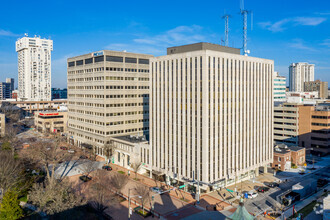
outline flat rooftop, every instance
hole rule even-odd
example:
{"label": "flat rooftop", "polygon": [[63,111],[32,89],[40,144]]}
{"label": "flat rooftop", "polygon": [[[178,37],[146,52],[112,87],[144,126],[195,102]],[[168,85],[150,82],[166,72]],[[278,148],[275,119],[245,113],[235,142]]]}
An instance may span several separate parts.
{"label": "flat rooftop", "polygon": [[111,138],[116,139],[132,143],[140,143],[147,142],[146,138],[145,137],[145,136],[128,135],[127,135],[123,136],[119,136],[113,137]]}
{"label": "flat rooftop", "polygon": [[171,47],[167,48],[167,55],[183,53],[188,52],[203,50],[210,50],[215,51],[228,53],[240,55],[240,49],[236,48],[228,47],[216,44],[209,43],[203,42],[199,42],[201,43],[196,43],[187,45]]}

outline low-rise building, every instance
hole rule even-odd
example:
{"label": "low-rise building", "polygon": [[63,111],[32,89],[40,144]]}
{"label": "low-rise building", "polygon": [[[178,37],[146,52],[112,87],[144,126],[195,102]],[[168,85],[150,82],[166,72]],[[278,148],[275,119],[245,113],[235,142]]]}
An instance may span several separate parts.
{"label": "low-rise building", "polygon": [[290,146],[289,149],[291,153],[291,159],[292,165],[303,166],[305,164],[306,158],[306,149],[301,147],[295,146]]}
{"label": "low-rise building", "polygon": [[301,166],[305,165],[305,148],[300,147],[296,146],[292,146],[288,147],[287,145],[283,144],[279,144],[274,147],[274,159],[272,165],[272,167],[283,171],[291,168],[292,165]]}
{"label": "low-rise building", "polygon": [[5,114],[0,113],[0,137],[4,137],[5,135]]}
{"label": "low-rise building", "polygon": [[67,100],[65,99],[58,99],[60,100],[48,101],[18,101],[12,100],[8,101],[0,101],[0,107],[2,103],[3,102],[8,102],[24,110],[25,115],[31,115],[35,112],[42,111],[46,111],[57,110],[59,106],[66,105],[67,105]]}
{"label": "low-rise building", "polygon": [[34,118],[36,130],[43,133],[50,133],[55,132],[53,133],[61,132],[65,133],[67,130],[67,112],[53,111],[45,111],[41,112],[35,112],[35,120]]}
{"label": "low-rise building", "polygon": [[[127,135],[125,136],[110,137],[110,143],[114,148],[114,152],[113,157],[111,160],[112,163],[119,165],[128,169],[132,169],[132,163],[141,163],[140,174],[152,169],[147,165],[150,164],[149,157],[150,154],[148,141],[146,140],[145,136],[131,135]],[[98,153],[101,154],[101,152]]]}
{"label": "low-rise building", "polygon": [[285,145],[283,144],[283,147],[280,147],[282,145],[278,145],[274,147],[274,157],[272,165],[272,168],[275,168],[283,171],[291,168],[291,154],[290,150],[286,147],[284,147]]}

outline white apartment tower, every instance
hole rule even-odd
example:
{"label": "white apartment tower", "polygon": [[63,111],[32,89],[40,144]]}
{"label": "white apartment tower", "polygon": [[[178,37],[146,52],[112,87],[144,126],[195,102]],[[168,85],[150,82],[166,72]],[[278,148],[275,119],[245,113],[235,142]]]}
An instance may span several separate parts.
{"label": "white apartment tower", "polygon": [[314,81],[314,64],[309,64],[304,62],[301,62],[297,63],[292,63],[289,67],[289,85],[290,91],[299,92],[304,92],[304,82]]}
{"label": "white apartment tower", "polygon": [[168,48],[167,55],[154,58],[151,58],[150,101],[150,140],[152,156],[151,161],[152,169],[184,182],[198,180],[202,182],[204,189],[211,185],[216,188],[258,175],[259,167],[266,166],[272,161],[273,155],[273,74],[274,62],[270,60],[239,55],[241,50],[208,43],[199,43],[190,45]]}
{"label": "white apartment tower", "polygon": [[274,72],[274,102],[285,102],[286,100],[286,77],[282,76],[280,76],[278,72]]}
{"label": "white apartment tower", "polygon": [[42,39],[39,37],[34,37],[32,38],[26,36],[16,41],[16,50],[18,53],[18,83],[19,97],[25,100],[32,101],[51,101],[51,52],[53,49],[53,41],[48,39]]}

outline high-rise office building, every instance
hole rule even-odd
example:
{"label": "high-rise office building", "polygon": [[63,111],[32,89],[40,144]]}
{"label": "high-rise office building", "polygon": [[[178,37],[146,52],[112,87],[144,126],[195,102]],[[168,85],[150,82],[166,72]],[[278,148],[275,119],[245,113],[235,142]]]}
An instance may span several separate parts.
{"label": "high-rise office building", "polygon": [[310,92],[317,91],[318,93],[318,98],[323,99],[327,99],[328,97],[328,82],[323,82],[319,80],[317,80],[315,81],[305,82],[304,85],[304,91],[306,92]]}
{"label": "high-rise office building", "polygon": [[286,77],[282,76],[280,76],[278,72],[274,72],[274,102],[284,102],[286,99]]}
{"label": "high-rise office building", "polygon": [[18,84],[19,96],[22,100],[35,101],[47,101],[51,100],[51,52],[53,49],[53,40],[43,39],[39,37],[33,37],[33,38],[25,36],[26,37],[21,38],[16,41],[16,50],[18,53]]}
{"label": "high-rise office building", "polygon": [[67,59],[68,65],[68,128],[71,138],[71,142],[78,145],[87,144],[94,146],[97,154],[103,155],[103,147],[113,136],[134,135],[148,135],[149,129],[149,60],[152,56],[150,55],[103,50],[98,52],[83,55]]}
{"label": "high-rise office building", "polygon": [[12,78],[6,78],[6,82],[0,82],[0,100],[8,99],[12,98],[12,92],[14,89],[14,79]]}
{"label": "high-rise office building", "polygon": [[152,169],[165,174],[169,177],[181,180],[199,180],[203,182],[203,187],[207,189],[207,184],[213,184],[213,188],[235,183],[235,179],[239,181],[258,175],[259,167],[266,166],[273,160],[273,75],[274,61],[240,55],[240,50],[207,43],[198,43],[190,45],[168,48],[166,56],[162,56],[151,59],[150,127],[151,161]]}
{"label": "high-rise office building", "polygon": [[310,64],[301,62],[297,63],[292,63],[289,67],[289,85],[290,91],[301,92],[305,91],[304,90],[304,82],[314,81],[314,64]]}

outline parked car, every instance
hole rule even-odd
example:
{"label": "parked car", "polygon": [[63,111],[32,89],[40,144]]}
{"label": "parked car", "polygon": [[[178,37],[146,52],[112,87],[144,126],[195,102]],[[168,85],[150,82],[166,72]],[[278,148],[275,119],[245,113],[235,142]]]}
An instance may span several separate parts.
{"label": "parked car", "polygon": [[75,153],[75,151],[73,150],[68,150],[68,153]]}
{"label": "parked car", "polygon": [[247,194],[249,199],[250,198],[256,198],[258,195],[258,193],[254,192],[249,192]]}
{"label": "parked car", "polygon": [[84,155],[82,155],[78,158],[83,159],[88,159],[88,157]]}
{"label": "parked car", "polygon": [[91,180],[92,178],[88,176],[84,175],[82,176],[80,176],[79,179],[84,182],[87,182]]}
{"label": "parked car", "polygon": [[265,182],[264,184],[268,187],[272,188],[279,187],[279,184],[275,182]]}
{"label": "parked car", "polygon": [[261,186],[259,187],[258,187],[257,191],[260,192],[264,193],[265,192],[269,191],[269,189],[270,188]]}
{"label": "parked car", "polygon": [[64,146],[61,146],[60,149],[63,150],[68,150],[68,148]]}
{"label": "parked car", "polygon": [[102,166],[102,169],[109,171],[113,170],[112,169],[110,166],[106,165]]}
{"label": "parked car", "polygon": [[155,193],[161,194],[164,192],[158,187],[150,187],[150,190]]}

